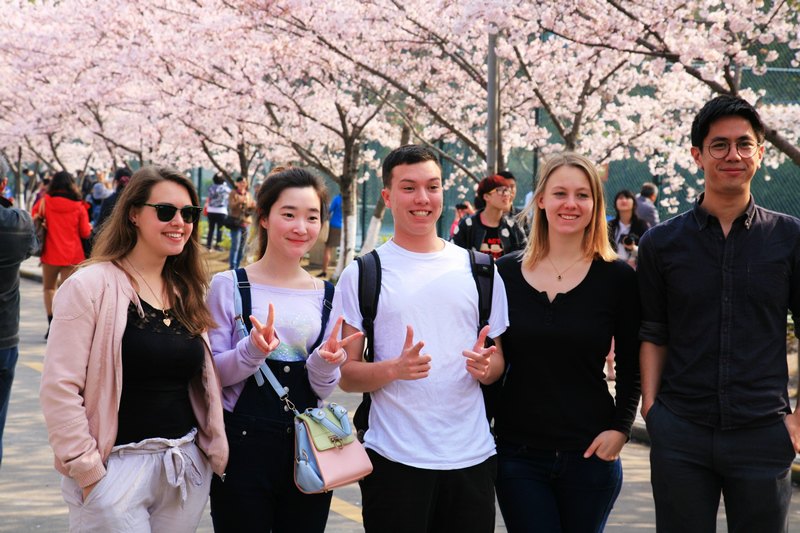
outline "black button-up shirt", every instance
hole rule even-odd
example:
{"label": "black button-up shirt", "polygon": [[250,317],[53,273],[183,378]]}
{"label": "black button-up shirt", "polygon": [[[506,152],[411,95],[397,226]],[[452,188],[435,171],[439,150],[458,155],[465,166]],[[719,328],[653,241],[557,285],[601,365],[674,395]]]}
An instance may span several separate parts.
{"label": "black button-up shirt", "polygon": [[751,198],[745,213],[736,219],[726,238],[717,218],[702,208],[702,195],[693,209],[649,230],[640,241],[638,274],[642,307],[641,340],[668,347],[658,399],[673,412],[699,424],[726,429],[770,424],[791,412],[787,390],[788,372],[786,349],[787,310],[791,310],[794,319],[800,310],[800,219],[757,207]]}

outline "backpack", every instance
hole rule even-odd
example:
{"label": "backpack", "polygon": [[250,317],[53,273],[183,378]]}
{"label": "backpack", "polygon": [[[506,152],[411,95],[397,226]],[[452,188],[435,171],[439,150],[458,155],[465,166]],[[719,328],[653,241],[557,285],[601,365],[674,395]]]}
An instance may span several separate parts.
{"label": "backpack", "polygon": [[[365,339],[364,362],[374,362],[374,321],[377,313],[381,284],[381,266],[379,256],[375,249],[370,252],[357,258],[359,271],[358,286],[359,309],[362,316],[362,329]],[[479,322],[477,329],[478,333],[488,323],[491,311],[493,288],[494,260],[492,256],[468,248],[471,270],[478,292]],[[371,398],[370,394],[365,392],[353,418],[361,442],[368,427]],[[498,380],[495,384],[488,386],[481,385],[488,418],[491,422],[493,415],[494,398],[497,390],[494,386],[502,382]]]}
{"label": "backpack", "polygon": [[[234,271],[234,284],[238,290],[234,290],[235,329],[238,339],[245,338],[253,327],[249,317],[252,313],[252,306],[250,285],[245,268],[239,268]],[[329,281],[324,281],[324,298],[321,313],[321,327],[319,335],[313,344],[313,348],[320,346],[324,339],[324,335],[330,315],[335,287]],[[253,376],[259,387],[263,385],[265,376],[268,375],[269,370],[265,371],[260,367]],[[260,366],[267,366],[265,362]]]}

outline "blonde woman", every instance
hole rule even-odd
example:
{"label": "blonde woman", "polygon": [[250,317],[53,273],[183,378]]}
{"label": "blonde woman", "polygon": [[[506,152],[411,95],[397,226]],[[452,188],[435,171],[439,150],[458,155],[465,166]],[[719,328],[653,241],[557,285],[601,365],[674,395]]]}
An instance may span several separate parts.
{"label": "blonde woman", "polygon": [[[533,199],[523,214],[533,221],[530,237],[524,252],[504,256],[496,262],[508,297],[510,326],[501,337],[508,368],[495,417],[498,452],[497,498],[508,530],[576,533],[601,532],[622,484],[622,471],[619,454],[628,437],[639,399],[638,347],[639,307],[635,274],[631,267],[617,258],[608,241],[602,186],[594,165],[586,158],[571,152],[551,156],[542,167]],[[615,397],[610,394],[602,372],[612,339],[616,337],[617,377]]]}
{"label": "blonde woman", "polygon": [[208,279],[198,243],[198,197],[191,182],[175,170],[146,166],[135,173],[99,234],[92,260],[67,279],[56,296],[41,385],[40,397],[57,470],[63,474],[62,492],[69,509],[69,531],[118,531],[195,532],[208,498],[212,472],[223,474],[228,456],[221,401],[221,389],[206,333],[214,322],[203,301]]}

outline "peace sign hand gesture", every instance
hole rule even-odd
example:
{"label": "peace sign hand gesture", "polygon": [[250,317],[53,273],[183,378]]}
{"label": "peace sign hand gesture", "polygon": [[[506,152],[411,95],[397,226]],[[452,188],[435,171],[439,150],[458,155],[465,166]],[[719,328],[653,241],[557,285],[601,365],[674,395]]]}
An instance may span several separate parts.
{"label": "peace sign hand gesture", "polygon": [[281,344],[275,333],[274,326],[274,308],[271,302],[268,307],[268,315],[266,321],[266,325],[262,325],[254,315],[250,315],[250,320],[253,326],[250,332],[250,341],[262,352],[267,355]]}
{"label": "peace sign hand gesture", "polygon": [[341,315],[337,320],[332,330],[330,335],[323,345],[320,346],[318,353],[327,363],[338,366],[344,363],[347,359],[347,355],[344,349],[349,343],[363,336],[362,332],[356,332],[345,338],[340,341],[338,340],[339,334],[343,322],[343,318]]}

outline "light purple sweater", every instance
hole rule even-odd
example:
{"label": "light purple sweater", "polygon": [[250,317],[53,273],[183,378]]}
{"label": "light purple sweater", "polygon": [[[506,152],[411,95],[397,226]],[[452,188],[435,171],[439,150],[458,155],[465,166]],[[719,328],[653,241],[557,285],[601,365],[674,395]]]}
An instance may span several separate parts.
{"label": "light purple sweater", "polygon": [[[317,349],[310,351],[319,334],[321,323],[321,311],[324,292],[321,282],[318,290],[289,289],[258,284],[251,284],[252,314],[262,322],[266,322],[269,302],[273,304],[275,311],[275,332],[282,343],[269,355],[270,359],[292,361],[305,360],[311,387],[320,400],[325,399],[335,388],[340,378],[339,365],[330,364],[320,356]],[[234,328],[234,284],[232,271],[227,271],[214,276],[208,293],[207,302],[217,327],[209,332],[210,344],[223,386],[223,407],[229,411],[233,410],[249,376],[253,375],[267,356],[252,343],[249,336],[239,340]],[[334,308],[328,322],[324,339],[328,337],[339,313]]]}

